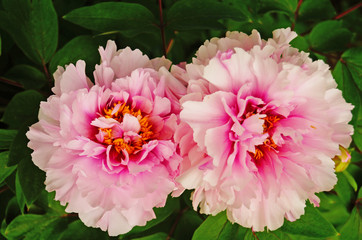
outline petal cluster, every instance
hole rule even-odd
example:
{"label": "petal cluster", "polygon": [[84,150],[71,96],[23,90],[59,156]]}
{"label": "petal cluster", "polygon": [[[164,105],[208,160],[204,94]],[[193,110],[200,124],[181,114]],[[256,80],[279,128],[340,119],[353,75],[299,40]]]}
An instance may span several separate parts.
{"label": "petal cluster", "polygon": [[117,51],[114,41],[108,41],[106,48],[100,47],[101,63],[95,67],[94,76],[95,84],[85,75],[85,62],[80,60],[75,65],[71,64],[64,69],[60,66],[54,75],[55,81],[54,94],[40,104],[39,122],[31,126],[27,136],[30,140],[28,146],[34,150],[32,157],[35,164],[46,173],[46,190],[56,192],[55,199],[67,205],[66,212],[77,212],[80,218],[87,226],[98,227],[114,236],[127,232],[137,225],[142,226],[155,217],[153,207],[164,207],[168,194],[175,189],[175,178],[179,173],[179,166],[181,158],[177,152],[173,136],[177,123],[180,109],[179,98],[186,93],[186,88],[168,72],[170,61],[160,58],[151,60],[139,51],[128,48]]}
{"label": "petal cluster", "polygon": [[[303,214],[307,199],[318,207],[319,200],[315,193],[331,190],[336,182],[335,163],[347,162],[350,157],[346,148],[350,145],[353,128],[348,124],[352,117],[353,106],[345,101],[327,65],[321,60],[313,61],[308,55],[290,46],[290,42],[297,34],[288,28],[275,30],[271,39],[263,40],[255,29],[250,35],[238,32],[228,32],[224,38],[213,38],[200,47],[191,63],[171,66],[171,62],[164,58],[150,59],[140,51],[127,48],[118,51],[114,41],[108,41],[107,46],[98,48],[102,62],[94,67],[94,83],[85,75],[85,62],[81,60],[64,68],[60,67],[54,74],[55,82],[52,96],[40,104],[39,121],[32,125],[27,133],[34,163],[46,173],[46,190],[56,192],[55,199],[67,206],[65,211],[78,213],[80,218],[87,226],[98,227],[114,236],[128,232],[135,226],[142,226],[155,217],[153,207],[163,207],[169,194],[177,197],[186,189],[194,190],[192,194],[193,207],[202,213],[215,215],[226,210],[228,219],[254,231],[275,230],[283,225],[284,219],[295,221]],[[336,170],[343,170],[343,164]]]}
{"label": "petal cluster", "polygon": [[315,193],[331,190],[337,181],[334,171],[333,157],[340,154],[339,146],[348,147],[353,129],[348,123],[352,119],[351,110],[353,106],[345,102],[326,64],[321,61],[312,61],[307,54],[289,46],[289,42],[297,35],[289,29],[278,29],[273,32],[273,38],[266,41],[261,39],[259,33],[254,30],[250,36],[243,33],[228,32],[225,38],[215,38],[205,42],[199,49],[192,63],[185,66],[174,66],[172,71],[176,77],[188,83],[187,94],[181,98],[182,108],[180,115],[181,123],[175,134],[175,140],[179,143],[180,151],[183,161],[180,168],[182,173],[177,179],[180,185],[176,195],[184,189],[194,189],[192,197],[194,208],[200,207],[202,213],[214,215],[226,209],[229,220],[245,227],[251,227],[256,231],[263,231],[265,227],[273,231],[283,225],[284,218],[295,222],[304,212],[306,199],[318,206],[319,200]]}

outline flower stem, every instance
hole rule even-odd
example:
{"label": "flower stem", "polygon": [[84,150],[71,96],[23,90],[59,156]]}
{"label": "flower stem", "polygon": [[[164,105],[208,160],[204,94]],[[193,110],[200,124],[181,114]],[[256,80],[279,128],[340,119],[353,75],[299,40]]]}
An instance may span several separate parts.
{"label": "flower stem", "polygon": [[0,77],[0,82],[2,82],[9,85],[21,88],[23,88],[23,85],[19,83],[12,80],[6,78]]}
{"label": "flower stem", "polygon": [[167,57],[166,44],[164,27],[163,15],[162,4],[162,0],[158,0],[159,7],[160,19],[160,26],[159,26],[161,33],[162,43],[163,53],[165,57]]}
{"label": "flower stem", "polygon": [[0,189],[0,194],[8,190],[10,188],[6,185],[1,188]]}
{"label": "flower stem", "polygon": [[294,30],[296,21],[298,17],[300,7],[303,1],[304,0],[299,0],[298,3],[297,7],[294,14],[294,20],[291,26],[291,30],[293,31]]}
{"label": "flower stem", "polygon": [[171,228],[167,237],[166,240],[170,240],[176,228],[178,223],[180,220],[182,216],[189,208],[190,207],[186,207],[181,210],[179,212],[176,218],[174,223]]}
{"label": "flower stem", "polygon": [[356,5],[337,15],[333,18],[333,19],[337,20],[343,17],[353,11],[357,9],[362,6],[362,2],[361,2]]}

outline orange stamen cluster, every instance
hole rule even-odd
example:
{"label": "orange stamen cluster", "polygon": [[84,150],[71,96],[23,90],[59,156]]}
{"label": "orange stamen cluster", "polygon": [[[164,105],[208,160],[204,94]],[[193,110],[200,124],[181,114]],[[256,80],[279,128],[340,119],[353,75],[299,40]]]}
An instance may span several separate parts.
{"label": "orange stamen cluster", "polygon": [[[115,150],[120,153],[124,150],[131,154],[138,150],[141,150],[143,145],[149,141],[153,135],[153,133],[151,129],[152,127],[148,120],[148,116],[143,116],[141,110],[136,110],[125,103],[118,102],[114,103],[112,107],[105,107],[103,111],[105,118],[112,118],[118,121],[118,122],[122,122],[125,114],[130,114],[137,118],[141,127],[138,133],[140,136],[130,141],[123,138],[113,138],[112,129],[110,128],[98,128],[105,133],[103,142],[109,145],[113,145]],[[120,104],[120,107],[115,111],[116,106]]]}
{"label": "orange stamen cluster", "polygon": [[[252,153],[255,160],[257,160],[261,159],[264,155],[264,151],[267,150],[269,151],[277,148],[277,146],[271,137],[270,135],[263,143],[262,145],[259,145],[255,147],[255,151],[256,152]],[[266,116],[265,118],[261,118],[264,120],[263,129],[264,127],[263,133],[266,133],[273,128],[275,123],[280,120],[280,117],[279,117],[275,115],[270,115],[272,116]]]}

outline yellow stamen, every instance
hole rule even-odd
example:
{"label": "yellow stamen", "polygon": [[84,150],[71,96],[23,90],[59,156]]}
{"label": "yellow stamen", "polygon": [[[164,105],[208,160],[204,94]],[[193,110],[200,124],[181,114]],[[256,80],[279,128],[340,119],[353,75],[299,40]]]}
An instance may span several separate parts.
{"label": "yellow stamen", "polygon": [[[113,107],[105,107],[103,110],[105,118],[112,118],[118,121],[118,122],[122,122],[125,114],[129,114],[135,116],[138,120],[140,125],[140,129],[138,133],[139,137],[135,137],[134,139],[126,141],[125,139],[121,138],[113,138],[112,129],[110,128],[98,128],[105,133],[103,142],[109,145],[113,145],[115,150],[120,153],[124,150],[131,154],[138,150],[141,150],[143,145],[149,141],[153,135],[152,129],[152,125],[148,122],[148,116],[143,116],[141,110],[136,110],[125,103],[121,104],[121,102],[116,102],[118,103],[113,103]],[[116,110],[115,112],[116,107],[120,107]]]}

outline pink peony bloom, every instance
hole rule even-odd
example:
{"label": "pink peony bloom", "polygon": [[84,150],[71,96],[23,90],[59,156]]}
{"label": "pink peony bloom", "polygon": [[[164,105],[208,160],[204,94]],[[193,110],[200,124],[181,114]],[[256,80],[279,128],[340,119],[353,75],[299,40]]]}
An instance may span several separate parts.
{"label": "pink peony bloom", "polygon": [[67,204],[66,211],[78,213],[80,218],[87,226],[98,227],[114,236],[128,232],[136,225],[142,226],[155,217],[153,207],[164,207],[167,197],[175,188],[175,178],[178,174],[181,157],[176,152],[176,145],[172,139],[177,123],[180,97],[187,89],[167,71],[171,63],[163,58],[150,60],[138,50],[127,48],[117,51],[114,41],[108,41],[106,49],[100,47],[101,63],[94,72],[95,84],[93,84],[85,74],[85,61],[79,61],[64,68],[59,67],[54,75],[55,79],[54,95],[40,105],[39,122],[31,126],[26,136],[30,139],[28,146],[34,150],[32,157],[35,164],[46,173],[46,191],[56,191],[55,199],[60,201],[63,205]]}
{"label": "pink peony bloom", "polygon": [[172,72],[178,78],[188,82],[187,94],[181,99],[183,109],[180,114],[181,124],[174,136],[180,147],[180,153],[184,159],[181,165],[181,175],[176,179],[180,185],[174,195],[180,194],[183,189],[195,189],[192,195],[194,210],[199,206],[202,213],[214,215],[225,210],[229,220],[245,227],[252,227],[254,231],[263,231],[265,227],[273,231],[282,226],[285,218],[290,221],[295,221],[303,214],[307,198],[318,207],[319,200],[315,193],[332,189],[337,180],[334,171],[333,157],[340,154],[339,146],[348,147],[353,129],[348,123],[352,117],[351,113],[352,105],[345,102],[326,64],[321,61],[312,61],[307,54],[289,46],[289,42],[297,35],[289,29],[281,29],[273,31],[273,38],[266,41],[261,39],[258,32],[254,30],[250,36],[243,33],[229,32],[224,39],[213,38],[200,47],[193,62],[184,67],[174,66]]}

